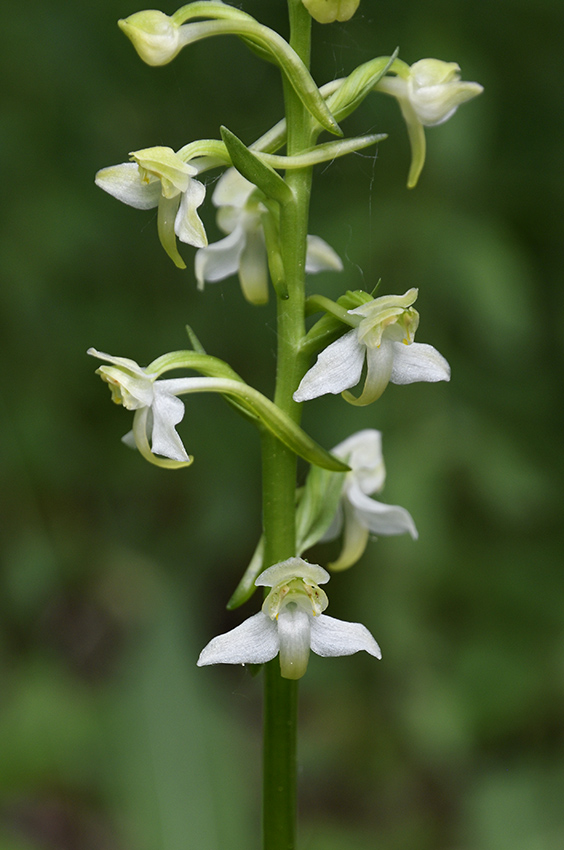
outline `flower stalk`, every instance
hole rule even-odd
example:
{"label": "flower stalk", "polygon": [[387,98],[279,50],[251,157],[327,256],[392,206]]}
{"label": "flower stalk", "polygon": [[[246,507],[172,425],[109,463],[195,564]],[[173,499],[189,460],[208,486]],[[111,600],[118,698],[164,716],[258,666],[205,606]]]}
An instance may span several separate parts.
{"label": "flower stalk", "polygon": [[[264,689],[263,763],[263,850],[293,850],[296,845],[296,795],[297,699],[298,681],[282,678],[277,658],[265,666]],[[283,207],[280,214],[281,255],[286,277],[287,299],[277,296],[278,318],[278,350],[275,403],[298,423],[300,419],[300,406],[293,399],[293,394],[307,368],[307,359],[300,350],[305,333],[305,266],[312,167],[286,171],[286,181],[294,195],[294,202]],[[265,540],[264,566],[268,566],[294,556],[296,550],[295,521],[296,456],[266,434],[262,440],[263,460],[263,528]],[[287,129],[287,155],[294,156],[311,147],[313,140],[309,116],[293,88],[285,81],[284,86]],[[311,42],[311,17],[300,0],[288,0],[290,27],[290,45],[309,69]]]}

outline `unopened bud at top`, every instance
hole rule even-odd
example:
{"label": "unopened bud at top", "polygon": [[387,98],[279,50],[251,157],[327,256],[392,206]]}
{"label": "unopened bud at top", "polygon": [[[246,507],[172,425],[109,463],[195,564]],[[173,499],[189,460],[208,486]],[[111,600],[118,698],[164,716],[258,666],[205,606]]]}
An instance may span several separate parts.
{"label": "unopened bud at top", "polygon": [[152,66],[158,66],[166,64],[174,58],[181,47],[179,32],[180,28],[170,17],[157,10],[146,10],[134,14],[127,18],[118,21],[119,28],[129,37],[142,60]]}
{"label": "unopened bud at top", "polygon": [[302,0],[303,4],[317,22],[324,24],[336,21],[343,22],[349,20],[355,13],[361,0]]}

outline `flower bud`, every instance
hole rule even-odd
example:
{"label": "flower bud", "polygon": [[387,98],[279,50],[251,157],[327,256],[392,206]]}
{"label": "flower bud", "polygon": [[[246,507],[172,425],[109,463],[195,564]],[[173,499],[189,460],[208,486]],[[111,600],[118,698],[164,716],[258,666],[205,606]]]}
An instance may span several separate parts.
{"label": "flower bud", "polygon": [[303,4],[317,22],[324,24],[336,21],[343,22],[349,20],[354,14],[359,6],[360,0],[302,0]]}
{"label": "flower bud", "polygon": [[179,26],[173,22],[172,18],[157,10],[147,10],[136,13],[125,19],[118,21],[119,28],[128,36],[143,61],[152,66],[158,66],[166,64],[174,58],[181,47],[179,33]]}

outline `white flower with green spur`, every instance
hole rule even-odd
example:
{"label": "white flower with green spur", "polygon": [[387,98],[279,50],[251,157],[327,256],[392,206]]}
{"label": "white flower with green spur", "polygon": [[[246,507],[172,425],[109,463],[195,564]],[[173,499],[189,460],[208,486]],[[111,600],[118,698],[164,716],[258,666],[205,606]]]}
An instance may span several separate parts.
{"label": "white flower with green spur", "polygon": [[412,188],[416,185],[425,161],[426,148],[424,128],[440,125],[452,117],[460,105],[482,93],[483,88],[479,83],[460,80],[460,68],[457,63],[428,58],[417,61],[410,66],[397,59],[392,68],[398,76],[386,76],[380,79],[374,88],[397,98],[403,116],[406,123],[412,151],[412,162],[408,180],[408,187]]}
{"label": "white flower with green spur", "polygon": [[[197,251],[195,259],[195,272],[199,288],[203,290],[205,282],[214,283],[238,273],[243,295],[253,304],[265,304],[268,299],[268,261],[262,219],[266,209],[254,194],[256,187],[233,168],[229,168],[222,176],[218,182],[212,197],[213,204],[218,207],[217,222],[220,229],[228,235],[223,239]],[[317,273],[325,270],[342,271],[342,262],[334,250],[320,237],[307,235],[306,273]]]}
{"label": "white flower with green spur", "polygon": [[328,541],[343,535],[342,550],[337,560],[328,565],[333,571],[346,569],[356,563],[364,552],[370,535],[387,536],[408,533],[416,540],[418,535],[414,522],[409,512],[400,506],[384,504],[371,498],[372,494],[381,492],[384,486],[386,473],[382,452],[381,432],[373,429],[366,429],[351,436],[332,449],[333,454],[346,462],[352,470],[345,475],[341,500],[333,522],[321,540]]}
{"label": "white flower with green spur", "polygon": [[282,677],[290,679],[300,679],[306,672],[310,650],[322,657],[347,656],[363,650],[377,658],[381,658],[380,648],[366,627],[361,624],[342,621],[323,614],[328,604],[327,595],[318,585],[328,582],[331,576],[322,567],[295,557],[269,567],[256,578],[255,585],[272,588],[264,602],[261,611],[248,619],[232,630],[216,637],[203,649],[197,662],[198,666],[218,664],[259,664],[268,662],[279,654]]}
{"label": "white flower with green spur", "polygon": [[[402,296],[382,296],[349,311],[352,320],[357,326],[334,342],[320,353],[314,366],[306,373],[293,397],[295,401],[302,402],[327,394],[341,394],[351,404],[363,406],[371,403],[381,396],[389,382],[402,385],[420,381],[433,382],[450,380],[450,366],[443,356],[432,346],[413,342],[420,315],[411,306],[417,298],[418,290],[413,287]],[[360,382],[366,361],[366,378],[362,394],[357,398],[347,391]]]}
{"label": "white flower with green spur", "polygon": [[[90,348],[87,353],[110,364],[99,367],[95,372],[109,385],[114,403],[123,405],[126,409],[145,413],[142,431],[134,434],[135,442],[140,450],[144,449],[146,429],[150,430],[152,453],[185,465],[192,463],[192,458],[188,455],[175,427],[183,420],[185,409],[184,404],[174,393],[174,389],[181,391],[191,379],[158,380],[158,373],[150,374],[134,361],[127,358],[117,357]],[[126,442],[130,442],[129,433],[126,437]]]}
{"label": "white flower with green spur", "polygon": [[193,177],[198,173],[195,167],[185,162],[169,147],[158,146],[130,153],[132,161],[102,169],[96,174],[95,183],[106,192],[126,204],[135,208],[145,210],[158,207],[158,230],[161,244],[178,268],[186,267],[176,247],[176,237],[182,242],[200,248],[208,244],[204,227],[197,212],[205,197],[205,186]]}

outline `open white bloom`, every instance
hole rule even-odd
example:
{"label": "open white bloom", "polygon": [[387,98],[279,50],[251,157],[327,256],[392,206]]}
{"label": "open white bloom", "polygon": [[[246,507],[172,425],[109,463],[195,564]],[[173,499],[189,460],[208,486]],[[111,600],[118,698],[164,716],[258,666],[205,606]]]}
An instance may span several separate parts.
{"label": "open white bloom", "polygon": [[299,679],[306,673],[310,650],[323,657],[352,655],[362,649],[377,658],[381,658],[380,648],[368,630],[361,624],[342,621],[323,614],[328,604],[327,596],[319,586],[331,578],[321,566],[308,563],[300,558],[294,557],[270,567],[259,575],[254,584],[273,588],[262,605],[262,610],[229,632],[213,638],[200,654],[197,664],[201,666],[220,663],[235,664],[259,664],[269,661],[279,654],[281,674],[284,678]]}
{"label": "open white bloom", "polygon": [[333,570],[343,570],[357,562],[364,552],[370,534],[387,536],[408,533],[416,540],[418,535],[413,519],[407,510],[399,506],[385,504],[370,498],[371,494],[378,493],[383,489],[386,474],[381,445],[381,432],[373,429],[366,429],[351,436],[332,449],[332,453],[346,462],[352,470],[346,474],[340,503],[337,513],[323,540],[331,540],[343,533],[342,550],[337,560],[328,566]]}
{"label": "open white bloom", "polygon": [[[268,269],[267,254],[261,217],[267,211],[255,194],[255,186],[234,169],[230,167],[221,177],[212,196],[213,203],[218,207],[217,222],[220,229],[228,235],[223,239],[199,250],[195,258],[195,272],[199,288],[203,289],[205,282],[217,282],[237,273],[244,296],[253,304],[262,304],[268,301]],[[307,241],[306,272],[314,273],[326,270],[342,271],[342,262],[334,250],[319,237],[309,235]]]}
{"label": "open white bloom", "polygon": [[176,236],[181,241],[199,248],[208,244],[204,227],[196,211],[205,198],[205,186],[193,177],[197,172],[195,167],[185,162],[169,147],[158,146],[129,153],[132,161],[102,169],[96,175],[95,181],[98,186],[119,200],[137,209],[150,209],[158,206],[158,229],[161,245],[180,269],[186,267],[176,247]]}
{"label": "open white bloom", "polygon": [[[296,402],[303,402],[329,393],[334,394],[343,393],[343,397],[349,402],[356,405],[367,405],[380,397],[390,381],[396,384],[407,384],[420,381],[435,382],[450,379],[450,368],[444,357],[432,346],[412,342],[419,322],[419,314],[411,306],[416,300],[418,291],[413,287],[402,296],[382,296],[349,311],[350,316],[361,317],[358,326],[341,337],[320,353],[314,366],[306,373],[293,397]],[[363,391],[358,398],[345,391],[359,383],[366,360],[366,378]]]}
{"label": "open white bloom", "polygon": [[475,82],[460,81],[460,66],[456,63],[429,58],[420,60],[409,67],[405,65],[406,73],[401,72],[395,77],[385,76],[376,84],[376,89],[397,97],[404,118],[406,122],[412,149],[412,164],[407,186],[413,187],[416,183],[423,166],[425,158],[425,142],[424,127],[436,126],[448,120],[461,104],[477,96],[483,91],[483,87]]}
{"label": "open white bloom", "polygon": [[179,381],[171,380],[157,380],[159,374],[149,374],[133,360],[112,356],[90,347],[87,353],[112,365],[99,367],[95,372],[109,385],[114,403],[123,405],[128,410],[146,410],[152,420],[151,429],[151,452],[178,462],[189,463],[192,462],[175,428],[182,420],[185,412],[184,403],[171,391]]}

